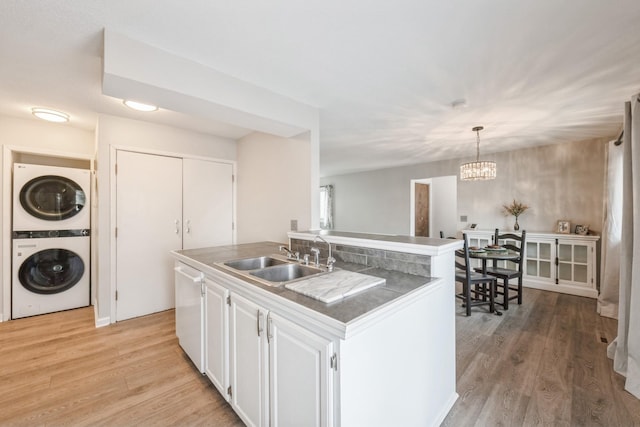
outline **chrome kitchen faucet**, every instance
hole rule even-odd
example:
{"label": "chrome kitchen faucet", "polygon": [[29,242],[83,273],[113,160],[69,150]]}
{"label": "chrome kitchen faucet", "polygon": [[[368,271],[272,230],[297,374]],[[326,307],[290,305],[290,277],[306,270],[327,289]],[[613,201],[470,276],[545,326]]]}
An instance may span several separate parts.
{"label": "chrome kitchen faucet", "polygon": [[[329,253],[327,260],[327,265],[326,263],[327,271],[329,272],[333,271],[333,264],[334,264],[336,260],[332,256],[332,251],[331,244],[321,237],[321,236],[317,235],[314,239],[313,243],[315,243],[319,240],[327,244]],[[316,257],[320,257],[319,256],[316,252]],[[317,258],[318,262],[319,264],[319,258]]]}

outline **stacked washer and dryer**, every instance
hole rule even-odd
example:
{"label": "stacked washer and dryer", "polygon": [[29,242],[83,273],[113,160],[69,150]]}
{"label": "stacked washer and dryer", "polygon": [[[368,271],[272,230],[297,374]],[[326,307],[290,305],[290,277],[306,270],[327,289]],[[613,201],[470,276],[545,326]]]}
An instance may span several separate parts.
{"label": "stacked washer and dryer", "polygon": [[14,167],[13,182],[13,234],[12,293],[12,319],[88,306],[90,301],[90,170],[16,163]]}

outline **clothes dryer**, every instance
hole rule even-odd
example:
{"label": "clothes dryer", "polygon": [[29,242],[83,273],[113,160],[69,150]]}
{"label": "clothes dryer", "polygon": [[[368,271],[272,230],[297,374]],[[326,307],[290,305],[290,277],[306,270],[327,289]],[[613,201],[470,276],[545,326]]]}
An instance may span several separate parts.
{"label": "clothes dryer", "polygon": [[62,230],[60,231],[44,231],[14,232],[13,247],[12,284],[12,319],[88,306],[90,303],[90,238],[88,229],[71,231]]}
{"label": "clothes dryer", "polygon": [[13,231],[59,230],[90,229],[90,171],[86,169],[66,168],[62,167],[15,163],[13,170]]}

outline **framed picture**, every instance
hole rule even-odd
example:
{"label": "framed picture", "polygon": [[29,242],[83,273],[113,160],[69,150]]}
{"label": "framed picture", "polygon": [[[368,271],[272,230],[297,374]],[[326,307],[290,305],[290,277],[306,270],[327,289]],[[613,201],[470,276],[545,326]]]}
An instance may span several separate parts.
{"label": "framed picture", "polygon": [[562,234],[568,234],[571,232],[570,227],[570,222],[566,220],[558,220],[557,223],[557,228],[556,232]]}
{"label": "framed picture", "polygon": [[575,228],[575,234],[582,235],[587,235],[589,232],[589,226],[580,225],[576,225]]}

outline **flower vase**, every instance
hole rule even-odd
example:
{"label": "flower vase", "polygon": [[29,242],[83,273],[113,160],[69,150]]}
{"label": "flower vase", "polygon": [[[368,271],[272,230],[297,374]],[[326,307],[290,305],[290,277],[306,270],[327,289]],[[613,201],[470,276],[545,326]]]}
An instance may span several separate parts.
{"label": "flower vase", "polygon": [[520,227],[518,223],[518,218],[516,215],[515,219],[515,223],[513,229],[515,230],[513,231],[517,231],[521,228]]}

